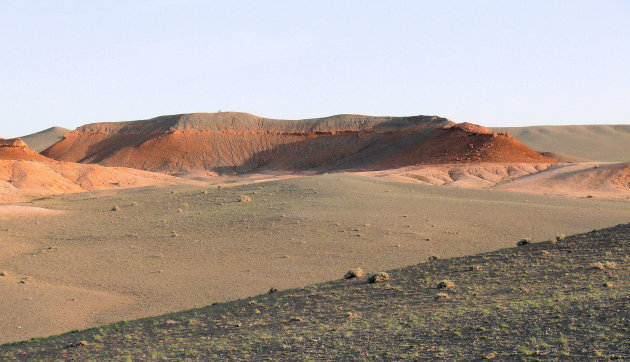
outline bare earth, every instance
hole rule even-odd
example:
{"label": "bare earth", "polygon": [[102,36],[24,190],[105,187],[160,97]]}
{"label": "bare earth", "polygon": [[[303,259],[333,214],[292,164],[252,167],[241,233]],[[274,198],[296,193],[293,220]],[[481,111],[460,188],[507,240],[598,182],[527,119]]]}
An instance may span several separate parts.
{"label": "bare earth", "polygon": [[[53,215],[31,213],[29,217],[0,219],[0,269],[8,275],[0,278],[0,343],[26,339],[123,320],[155,315],[264,293],[271,287],[290,288],[338,278],[350,268],[361,267],[370,272],[415,264],[433,254],[442,258],[474,254],[511,246],[524,237],[537,241],[552,239],[558,234],[578,233],[629,221],[630,203],[592,199],[576,199],[489,190],[474,190],[395,182],[383,178],[343,174],[331,174],[220,188],[190,185],[91,192],[58,196],[21,205],[62,211]],[[238,202],[246,195],[252,202]]]}

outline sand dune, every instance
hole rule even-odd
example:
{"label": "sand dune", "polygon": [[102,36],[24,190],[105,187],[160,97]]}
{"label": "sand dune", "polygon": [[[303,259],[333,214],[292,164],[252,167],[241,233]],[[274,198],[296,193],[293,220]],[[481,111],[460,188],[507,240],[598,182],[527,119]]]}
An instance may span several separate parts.
{"label": "sand dune", "polygon": [[45,130],[35,133],[20,137],[28,146],[36,152],[40,152],[44,150],[63,139],[64,134],[71,132],[72,130],[61,127],[52,127]]}
{"label": "sand dune", "polygon": [[555,161],[540,155],[507,134],[495,133],[485,128],[468,124],[457,125],[447,119],[433,116],[395,117],[376,117],[356,115],[340,115],[324,118],[295,121],[267,119],[243,113],[224,112],[166,116],[144,121],[93,124],[84,126],[65,136],[63,140],[43,152],[46,156],[63,161],[130,167],[150,171],[173,172],[209,170],[219,172],[246,172],[254,170],[313,170],[324,171],[348,169],[371,169],[399,167],[420,163],[467,162],[522,162],[551,163]]}
{"label": "sand dune", "polygon": [[611,161],[615,162],[630,161],[630,125],[573,125],[569,126],[543,126],[521,127],[492,127],[495,132],[507,132],[538,152],[547,151],[574,157],[585,160],[600,161]]}

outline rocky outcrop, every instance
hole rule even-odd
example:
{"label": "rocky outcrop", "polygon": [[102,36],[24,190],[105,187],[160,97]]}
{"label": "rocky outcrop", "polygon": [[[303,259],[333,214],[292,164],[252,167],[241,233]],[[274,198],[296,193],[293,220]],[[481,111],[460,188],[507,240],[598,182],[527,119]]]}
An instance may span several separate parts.
{"label": "rocky outcrop", "polygon": [[120,166],[152,171],[171,172],[210,170],[217,172],[246,172],[258,169],[291,170],[313,170],[320,171],[398,167],[420,163],[449,162],[555,162],[538,154],[508,135],[495,133],[483,127],[469,124],[458,124],[437,116],[389,117],[376,117],[357,115],[338,115],[329,117],[296,121],[268,119],[244,113],[222,112],[218,113],[201,113],[166,116],[141,121],[91,124],[80,127],[43,152],[44,156],[63,161],[96,163],[107,166]]}

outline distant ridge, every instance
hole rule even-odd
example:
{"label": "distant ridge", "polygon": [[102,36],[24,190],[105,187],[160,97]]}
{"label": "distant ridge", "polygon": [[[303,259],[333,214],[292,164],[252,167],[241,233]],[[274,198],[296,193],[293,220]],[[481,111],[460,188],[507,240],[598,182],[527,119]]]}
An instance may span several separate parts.
{"label": "distant ridge", "polygon": [[565,126],[541,126],[519,127],[492,127],[495,132],[508,132],[513,136],[538,152],[551,152],[584,160],[617,162],[630,161],[630,125],[569,125]]}
{"label": "distant ridge", "polygon": [[144,170],[176,173],[189,171],[210,170],[218,172],[246,172],[256,169],[323,171],[349,169],[370,169],[386,167],[399,167],[417,163],[480,162],[518,162],[555,163],[555,161],[540,155],[506,133],[495,133],[487,128],[466,123],[458,124],[439,116],[382,117],[344,114],[321,118],[300,120],[286,120],[270,119],[245,113],[230,112],[170,115],[137,121],[87,124],[65,135],[64,139],[41,153],[55,160],[137,168]]}
{"label": "distant ridge", "polygon": [[63,135],[72,131],[72,130],[61,127],[55,126],[39,132],[20,137],[30,148],[39,153],[54,144],[63,139]]}

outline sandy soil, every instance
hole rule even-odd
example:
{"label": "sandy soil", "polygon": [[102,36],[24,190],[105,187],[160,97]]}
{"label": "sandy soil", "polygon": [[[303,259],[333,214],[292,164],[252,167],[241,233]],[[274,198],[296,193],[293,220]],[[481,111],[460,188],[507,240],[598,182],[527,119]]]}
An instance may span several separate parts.
{"label": "sandy soil", "polygon": [[19,217],[29,217],[40,216],[57,215],[63,212],[59,210],[53,210],[44,208],[28,206],[15,205],[9,204],[0,205],[0,219],[7,219]]}
{"label": "sandy soil", "polygon": [[[0,268],[9,275],[0,279],[1,305],[14,306],[0,309],[0,342],[7,342],[189,308],[265,293],[272,286],[283,289],[339,278],[351,267],[361,267],[368,271],[396,268],[416,263],[432,255],[447,257],[474,254],[510,246],[526,236],[536,241],[550,239],[561,233],[570,234],[626,222],[630,213],[630,203],[587,199],[572,199],[497,191],[425,186],[356,175],[333,174],[230,187],[201,188],[188,185],[168,187],[102,191],[66,195],[36,201],[22,206],[59,210],[61,214],[0,220]],[[252,202],[238,202],[246,195]]]}

